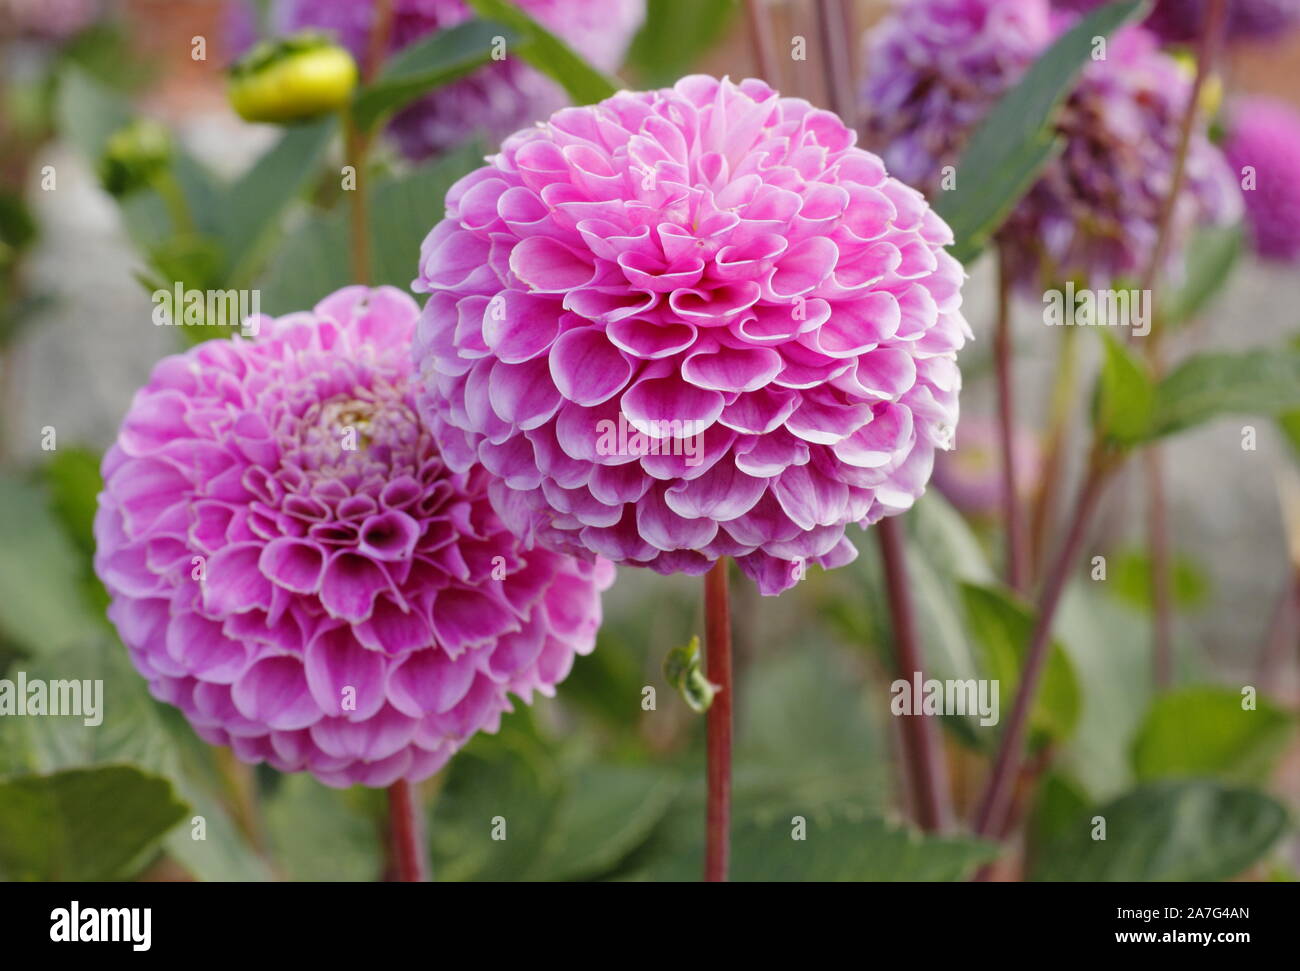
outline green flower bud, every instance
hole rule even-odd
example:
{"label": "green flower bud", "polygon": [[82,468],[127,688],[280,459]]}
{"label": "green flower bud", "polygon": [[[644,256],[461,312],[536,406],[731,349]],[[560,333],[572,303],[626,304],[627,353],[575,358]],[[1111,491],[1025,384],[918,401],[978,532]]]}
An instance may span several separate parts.
{"label": "green flower bud", "polygon": [[694,636],[686,646],[672,649],[665,658],[664,673],[666,679],[680,694],[691,709],[700,714],[707,712],[719,687],[707,680],[701,668],[701,660],[699,654],[699,636]]}
{"label": "green flower bud", "polygon": [[253,122],[288,123],[307,120],[338,109],[347,104],[357,83],[357,66],[350,53],[323,34],[305,33],[260,43],[230,69],[228,90],[231,104],[243,119]]}
{"label": "green flower bud", "polygon": [[124,197],[149,185],[167,168],[171,158],[172,146],[170,133],[163,125],[148,119],[137,119],[115,133],[108,139],[98,167],[98,172],[101,184],[106,191],[115,197]]}

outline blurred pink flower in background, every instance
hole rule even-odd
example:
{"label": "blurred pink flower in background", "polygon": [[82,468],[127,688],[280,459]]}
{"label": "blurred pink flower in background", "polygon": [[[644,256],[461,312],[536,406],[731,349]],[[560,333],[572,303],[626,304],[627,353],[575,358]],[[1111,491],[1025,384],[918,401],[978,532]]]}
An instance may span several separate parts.
{"label": "blurred pink flower in background", "polygon": [[323,300],[314,310],[261,321],[257,340],[213,340],[159,362],[128,412],[103,465],[104,487],[96,520],[96,571],[113,597],[109,615],[155,696],[181,709],[206,742],[229,746],[246,762],[266,761],[281,771],[309,771],[326,784],[381,786],[428,777],[477,731],[495,731],[510,692],[529,702],[535,690],[550,695],[578,654],[591,651],[601,614],[599,594],[613,579],[608,562],[583,563],[542,550],[523,551],[488,507],[483,469],[451,471],[418,421],[410,388],[410,343],[419,309],[410,297],[392,288],[348,287]]}
{"label": "blurred pink flower in background", "polygon": [[[954,449],[937,457],[933,480],[935,488],[956,508],[963,513],[975,517],[992,517],[1001,513],[1002,485],[997,424],[992,418],[968,415],[963,418]],[[1041,457],[1037,436],[1027,429],[1015,428],[1014,445],[1016,457],[1016,496],[1028,500],[1040,473]]]}
{"label": "blurred pink flower in background", "polygon": [[672,572],[702,573],[728,555],[770,595],[794,585],[806,560],[833,568],[856,556],[844,530],[907,509],[926,486],[936,449],[947,448],[957,421],[960,378],[955,353],[971,335],[960,310],[963,269],[944,249],[952,234],[918,193],[887,175],[880,158],[854,147],[855,135],[837,116],[775,92],[766,83],[691,76],[662,91],[620,93],[595,106],[560,110],[548,123],[512,135],[489,164],[463,178],[448,194],[448,215],[425,240],[415,289],[429,293],[417,339],[421,408],[449,464],[460,470],[480,461],[496,476],[489,491],[498,513],[516,533],[554,549]]}
{"label": "blurred pink flower in background", "polygon": [[1300,258],[1300,114],[1290,105],[1265,97],[1242,98],[1230,107],[1225,150],[1238,178],[1250,178],[1251,187],[1243,189],[1249,239],[1257,253],[1270,259],[1292,263]]}

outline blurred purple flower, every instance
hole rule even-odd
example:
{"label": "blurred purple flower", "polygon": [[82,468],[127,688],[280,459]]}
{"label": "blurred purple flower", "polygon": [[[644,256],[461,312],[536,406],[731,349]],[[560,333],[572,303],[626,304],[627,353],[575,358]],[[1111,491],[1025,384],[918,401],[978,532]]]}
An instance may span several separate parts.
{"label": "blurred purple flower", "polygon": [[693,75],[662,91],[620,93],[596,106],[560,110],[548,123],[512,135],[487,165],[463,178],[447,195],[448,216],[425,239],[415,289],[429,293],[417,337],[421,412],[454,469],[480,461],[497,477],[489,489],[495,508],[512,530],[553,549],[671,572],[704,573],[719,557],[732,556],[766,595],[790,587],[807,561],[833,568],[855,557],[844,526],[870,523],[908,508],[930,478],[935,448],[947,448],[958,417],[956,352],[971,335],[960,310],[963,269],[944,249],[952,234],[918,193],[887,175],[880,158],[854,147],[855,135],[837,117],[751,79],[739,83]]}
{"label": "blurred purple flower", "polygon": [[[999,438],[996,422],[990,418],[968,415],[962,421],[953,450],[939,455],[936,461],[933,479],[934,486],[958,510],[970,516],[995,516],[1001,512],[1002,488]],[[1028,498],[1038,478],[1041,458],[1037,437],[1026,428],[1015,428],[1014,445],[1016,455],[1017,498]]]}
{"label": "blurred purple flower", "polygon": [[[1226,38],[1231,41],[1269,39],[1280,35],[1300,23],[1300,0],[1227,0]],[[1183,43],[1192,41],[1202,34],[1210,0],[1156,0],[1155,8],[1142,25],[1167,42]],[[1109,0],[1055,0],[1058,7],[1079,11],[1087,11],[1102,5]]]}
{"label": "blurred purple flower", "polygon": [[1263,97],[1251,97],[1238,101],[1231,111],[1225,148],[1229,161],[1239,178],[1246,179],[1246,168],[1250,166],[1253,186],[1243,191],[1249,235],[1254,249],[1263,257],[1286,262],[1300,261],[1300,114],[1289,104]]}
{"label": "blurred purple flower", "polygon": [[0,38],[16,36],[49,41],[66,40],[90,25],[100,13],[101,0],[0,0]]}
{"label": "blurred purple flower", "polygon": [[284,771],[309,771],[328,786],[383,785],[430,776],[476,731],[495,731],[510,692],[529,702],[534,691],[550,695],[578,654],[591,651],[600,617],[599,593],[613,580],[608,562],[583,563],[541,550],[523,551],[489,508],[483,469],[451,472],[417,420],[409,386],[411,340],[419,308],[410,297],[392,288],[348,287],[323,300],[313,312],[263,319],[257,340],[214,340],[159,362],[135,399],[102,466],[105,483],[96,520],[96,571],[112,596],[109,615],[155,697],[181,709],[203,739]]}
{"label": "blurred purple flower", "polygon": [[[1010,216],[1003,229],[1019,285],[1031,291],[1070,277],[1103,286],[1119,277],[1138,277],[1149,261],[1168,184],[1190,82],[1183,67],[1157,49],[1153,35],[1139,28],[1126,28],[1108,40],[1106,59],[1087,63],[1079,83],[1058,114],[1055,125],[1066,145]],[[868,72],[863,86],[867,145],[880,151],[891,171],[932,195],[942,190],[944,166],[956,166],[962,148],[976,125],[1046,47],[1073,22],[1072,14],[1051,14],[1047,0],[912,0],[902,3],[868,36]],[[1167,270],[1181,266],[1181,244],[1197,221],[1228,221],[1238,214],[1241,200],[1221,153],[1198,131],[1189,150],[1186,184],[1175,209],[1173,238]]]}
{"label": "blurred purple flower", "polygon": [[[541,119],[569,102],[564,90],[508,52],[504,60],[487,64],[465,78],[437,90],[396,114],[388,130],[404,154],[417,160],[455,146],[477,131],[494,143],[511,132]],[[602,70],[613,71],[620,65],[633,36],[645,17],[645,0],[520,0],[519,6]],[[361,62],[365,57],[375,10],[373,0],[276,0],[271,17],[271,29],[281,33],[312,27],[332,32]],[[451,27],[470,18],[470,11],[461,0],[396,0],[388,54],[399,50],[432,31]]]}

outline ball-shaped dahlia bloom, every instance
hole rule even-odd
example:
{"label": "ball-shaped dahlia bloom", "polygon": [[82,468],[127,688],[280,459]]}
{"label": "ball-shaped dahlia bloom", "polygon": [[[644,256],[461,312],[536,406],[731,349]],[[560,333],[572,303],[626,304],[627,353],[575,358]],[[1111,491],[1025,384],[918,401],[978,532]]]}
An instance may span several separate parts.
{"label": "ball-shaped dahlia bloom", "polygon": [[[542,119],[569,101],[562,88],[507,50],[505,59],[486,64],[465,78],[438,89],[396,114],[388,131],[404,155],[418,160],[455,146],[477,132],[494,143],[517,129]],[[620,65],[633,36],[645,18],[645,0],[518,0],[518,6],[600,69],[613,72]],[[332,31],[360,62],[365,57],[376,12],[374,0],[279,0],[272,11],[272,23],[280,32],[314,28]],[[470,18],[471,12],[461,0],[394,0],[388,52],[398,51],[432,31],[448,29]]]}
{"label": "ball-shaped dahlia bloom", "polygon": [[[1300,0],[1228,0],[1224,24],[1224,36],[1230,41],[1251,41],[1277,38],[1300,22]],[[1158,0],[1143,25],[1164,41],[1174,43],[1186,43],[1198,39],[1204,31],[1211,0]],[[1058,6],[1076,10],[1090,10],[1103,5],[1108,0],[1056,0]]]}
{"label": "ball-shaped dahlia bloom", "polygon": [[591,651],[600,617],[599,593],[613,580],[609,563],[583,563],[542,550],[524,551],[489,508],[483,469],[451,470],[417,420],[411,386],[410,342],[419,310],[410,297],[392,288],[349,287],[330,295],[311,312],[261,319],[257,340],[213,340],[159,362],[136,397],[103,464],[104,486],[95,523],[97,572],[112,597],[109,615],[155,697],[181,709],[203,739],[284,771],[309,771],[326,784],[380,786],[428,777],[477,730],[494,731],[512,693],[528,702],[535,691],[550,695],[578,654]]}
{"label": "ball-shaped dahlia bloom", "polygon": [[762,81],[690,76],[666,90],[618,94],[595,106],[568,109],[506,140],[500,152],[449,191],[446,216],[424,241],[415,289],[429,294],[418,331],[419,405],[449,464],[460,470],[480,461],[496,476],[488,491],[499,514],[520,535],[554,549],[672,572],[700,573],[729,555],[770,595],[793,585],[809,561],[831,568],[854,558],[844,527],[907,509],[929,479],[935,448],[948,447],[958,415],[956,352],[971,334],[959,308],[963,270],[944,249],[952,234],[916,191],[889,176],[879,158],[854,146],[855,135],[835,115],[779,95]]}
{"label": "ball-shaped dahlia bloom", "polygon": [[[1131,26],[1109,38],[1105,60],[1090,61],[1054,121],[1065,147],[1013,211],[1001,231],[1018,284],[1031,292],[1070,278],[1103,287],[1117,278],[1138,278],[1150,261],[1170,180],[1191,79],[1185,68],[1158,48],[1153,34]],[[1052,13],[1047,0],[911,0],[900,5],[867,36],[867,74],[863,85],[867,145],[880,151],[891,172],[933,196],[944,189],[945,166],[960,182],[959,155],[978,123],[1042,52],[1078,18],[1067,12]],[[1181,245],[1197,222],[1226,222],[1238,216],[1241,201],[1227,164],[1201,128],[1195,133],[1189,149],[1184,187],[1176,204],[1167,272],[1181,267]]]}
{"label": "ball-shaped dahlia bloom", "polygon": [[1284,262],[1300,262],[1300,112],[1286,103],[1263,97],[1244,98],[1232,107],[1225,147],[1227,157],[1242,184],[1248,232],[1254,250],[1263,257]]}

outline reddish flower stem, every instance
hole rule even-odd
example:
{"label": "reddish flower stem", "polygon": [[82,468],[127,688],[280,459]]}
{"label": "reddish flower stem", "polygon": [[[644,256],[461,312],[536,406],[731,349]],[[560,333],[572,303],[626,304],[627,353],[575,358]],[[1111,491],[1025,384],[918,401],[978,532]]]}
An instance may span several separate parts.
{"label": "reddish flower stem", "polygon": [[[912,807],[919,826],[925,831],[940,831],[947,826],[948,787],[939,740],[930,719],[916,711],[901,717],[901,735],[904,758],[904,774],[910,790]],[[910,681],[914,675],[924,675],[907,571],[904,533],[896,517],[887,517],[875,525],[883,562],[886,592],[894,635],[894,653],[897,677]]]}
{"label": "reddish flower stem", "polygon": [[1013,352],[1011,332],[1010,269],[1005,250],[1000,249],[998,263],[998,291],[997,314],[994,338],[994,356],[997,388],[998,432],[1001,471],[1002,505],[1005,534],[1006,582],[1013,590],[1024,592],[1027,580],[1027,543],[1025,525],[1017,494],[1017,466],[1015,452],[1015,409],[1013,389]]}
{"label": "reddish flower stem", "polygon": [[1047,659],[1055,616],[1072,569],[1085,540],[1097,504],[1105,484],[1117,466],[1100,448],[1094,447],[1089,463],[1088,473],[1078,495],[1064,542],[1049,570],[1038,599],[1035,623],[1011,714],[1004,731],[990,778],[977,809],[975,828],[977,835],[996,838],[1003,832],[1026,741],[1029,717]]}
{"label": "reddish flower stem", "polygon": [[728,588],[728,559],[719,559],[704,577],[704,601],[706,637],[706,677],[717,689],[707,713],[707,763],[706,846],[704,879],[708,882],[722,882],[728,880],[733,706],[731,634]]}
{"label": "reddish flower stem", "polygon": [[393,863],[392,869],[398,882],[426,882],[428,877],[419,802],[414,786],[404,780],[398,780],[388,788],[390,851]]}

